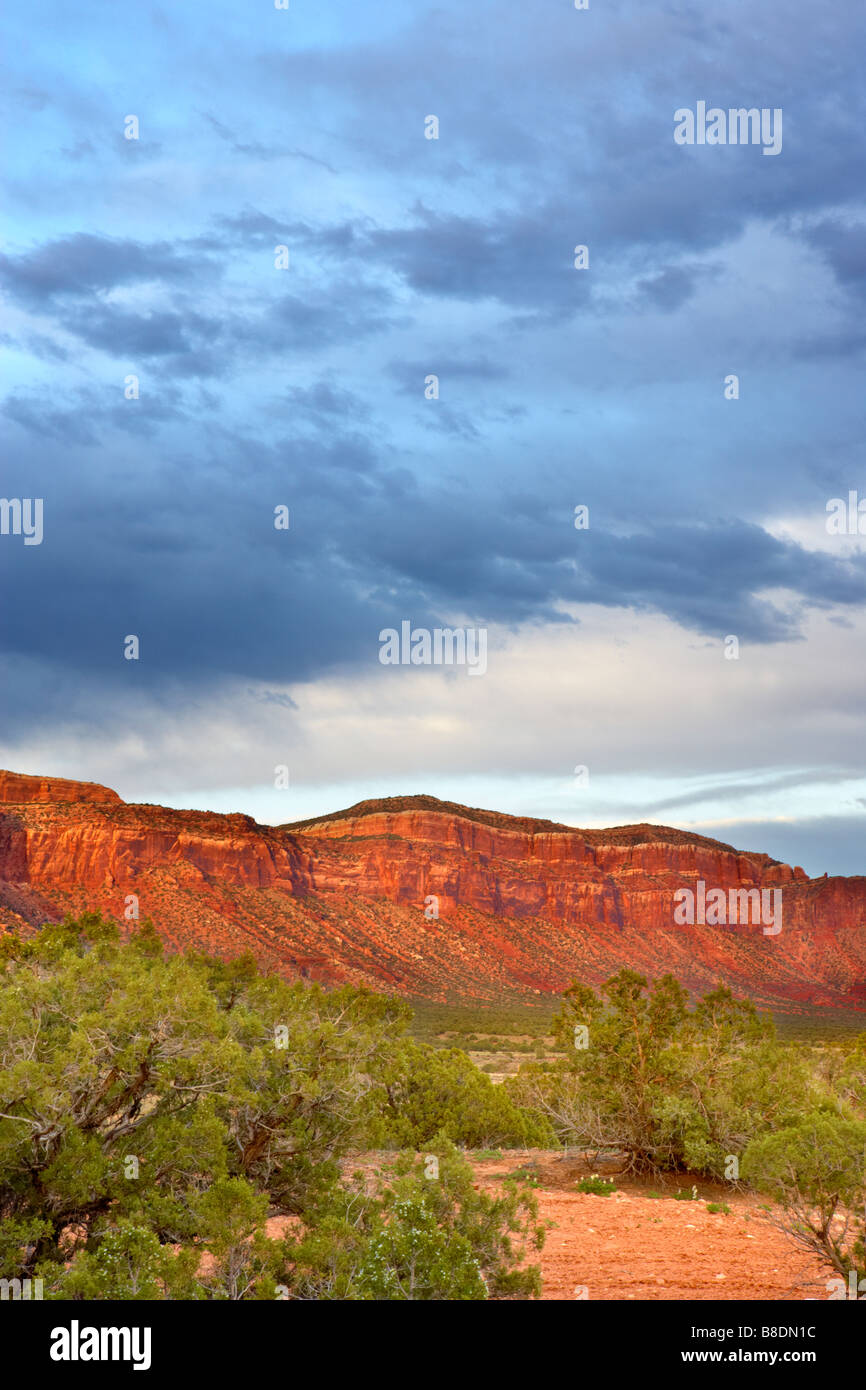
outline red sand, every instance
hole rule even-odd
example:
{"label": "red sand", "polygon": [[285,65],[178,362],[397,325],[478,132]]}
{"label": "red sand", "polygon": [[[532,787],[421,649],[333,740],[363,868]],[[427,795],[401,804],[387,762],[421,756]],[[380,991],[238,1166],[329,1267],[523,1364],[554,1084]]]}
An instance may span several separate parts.
{"label": "red sand", "polygon": [[[575,1191],[575,1165],[558,1161],[556,1155],[536,1155],[539,1165],[538,1203],[540,1219],[552,1222],[543,1251],[531,1260],[541,1266],[544,1300],[574,1300],[583,1286],[589,1300],[729,1300],[782,1301],[826,1300],[833,1271],[803,1251],[773,1225],[757,1198],[698,1181],[698,1201],[648,1197],[649,1190],[676,1192],[677,1184],[647,1184],[616,1177],[617,1191],[606,1198]],[[480,1182],[492,1189],[499,1177],[523,1165],[519,1155],[506,1154],[502,1160],[473,1163]],[[727,1203],[730,1215],[708,1213],[707,1202]],[[684,1191],[690,1190],[690,1181],[680,1179]]]}

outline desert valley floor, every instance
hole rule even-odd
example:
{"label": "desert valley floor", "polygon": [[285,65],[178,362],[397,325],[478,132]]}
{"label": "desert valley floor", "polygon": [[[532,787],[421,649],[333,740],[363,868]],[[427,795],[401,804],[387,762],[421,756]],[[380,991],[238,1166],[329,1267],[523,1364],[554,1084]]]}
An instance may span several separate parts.
{"label": "desert valley floor", "polygon": [[[501,1157],[472,1159],[477,1182],[492,1192],[512,1173],[533,1174],[541,1222],[550,1223],[544,1248],[531,1259],[542,1269],[542,1300],[683,1301],[786,1301],[827,1300],[830,1271],[815,1258],[805,1253],[772,1224],[772,1212],[759,1197],[698,1179],[698,1200],[677,1200],[676,1191],[689,1192],[690,1179],[665,1177],[643,1180],[615,1177],[616,1189],[608,1198],[575,1191],[576,1182],[589,1171],[583,1162],[546,1151],[503,1151]],[[393,1156],[367,1154],[345,1164],[346,1172],[375,1169]],[[728,1205],[730,1214],[709,1213],[707,1204]],[[279,1218],[270,1223],[272,1235],[284,1224]]]}

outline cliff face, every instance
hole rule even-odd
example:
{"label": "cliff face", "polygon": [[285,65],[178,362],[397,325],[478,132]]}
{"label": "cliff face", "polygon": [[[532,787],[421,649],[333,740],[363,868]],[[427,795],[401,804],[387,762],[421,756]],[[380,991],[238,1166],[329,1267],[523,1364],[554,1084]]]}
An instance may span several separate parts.
{"label": "cliff face", "polygon": [[116,792],[95,783],[79,782],[56,778],[43,778],[4,771],[0,771],[0,803],[20,804],[39,803],[56,803],[82,801],[95,805],[123,805],[122,801]]}
{"label": "cliff face", "polygon": [[[422,797],[363,803],[349,811],[292,826],[266,827],[241,814],[226,816],[125,803],[109,788],[0,772],[0,921],[28,929],[69,909],[98,906],[122,919],[135,910],[152,917],[169,944],[232,953],[249,949],[277,969],[334,982],[345,979],[421,997],[490,1000],[533,998],[561,990],[574,975],[594,984],[625,964],[653,976],[669,969],[696,991],[723,982],[766,1003],[866,1008],[866,878],[808,879],[802,870],[675,829],[645,825],[586,831],[461,807]],[[701,880],[710,889],[776,890],[782,930],[767,936],[760,923],[676,925],[674,893]]]}
{"label": "cliff face", "polygon": [[538,832],[497,828],[452,814],[408,809],[383,813],[376,810],[338,820],[306,823],[299,835],[316,841],[314,883],[324,891],[341,892],[350,888],[367,896],[384,895],[399,901],[419,902],[429,894],[438,895],[440,914],[466,906],[507,916],[544,916],[556,920],[624,926],[627,920],[653,930],[672,925],[673,891],[702,879],[710,886],[771,887],[809,882],[802,870],[772,861],[765,855],[747,855],[705,839],[654,826],[626,827],[610,831],[578,831],[562,828]]}

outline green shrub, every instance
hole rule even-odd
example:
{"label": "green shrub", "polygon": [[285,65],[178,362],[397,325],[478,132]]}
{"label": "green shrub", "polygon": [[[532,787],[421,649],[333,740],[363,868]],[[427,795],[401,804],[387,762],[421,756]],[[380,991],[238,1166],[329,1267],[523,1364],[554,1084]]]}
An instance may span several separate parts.
{"label": "green shrub", "polygon": [[817,1255],[844,1280],[853,1274],[855,1282],[866,1278],[866,1122],[827,1111],[815,1111],[792,1125],[753,1140],[744,1153],[742,1175],[774,1200],[781,1210],[780,1223],[800,1246]]}
{"label": "green shrub", "polygon": [[[790,1123],[814,1102],[822,1088],[801,1051],[776,1041],[771,1021],[761,1019],[753,1005],[720,987],[689,1008],[687,993],[670,974],[649,985],[644,977],[625,969],[604,983],[599,994],[578,983],[567,990],[553,1028],[564,1055],[551,1066],[527,1065],[506,1085],[513,1102],[550,1120],[560,1142],[597,1152],[614,1149],[627,1153],[629,1167],[636,1171],[687,1171],[725,1178],[729,1155],[741,1155],[749,1139],[766,1130]],[[577,1026],[588,1030],[588,1035],[576,1035]],[[577,1036],[589,1046],[576,1046]]]}
{"label": "green shrub", "polygon": [[[436,1053],[404,1039],[409,1010],[405,1003],[348,987],[332,991],[259,974],[251,957],[227,961],[197,953],[163,957],[161,942],[149,920],[123,941],[116,923],[88,913],[45,927],[32,942],[0,933],[0,1278],[42,1277],[47,1299],[255,1299],[318,1296],[381,1298],[473,1298],[537,1293],[538,1271],[517,1268],[523,1249],[539,1245],[530,1195],[511,1188],[496,1198],[474,1191],[471,1171],[432,1122],[443,1119],[458,1142],[482,1143],[542,1134],[544,1125],[522,1113],[459,1053]],[[441,1153],[439,1181],[429,1182],[412,1156],[360,1186],[340,1182],[340,1159],[378,1128]],[[289,1242],[267,1237],[266,1217],[280,1213],[295,1217],[297,1232]]]}
{"label": "green shrub", "polygon": [[557,1146],[551,1125],[545,1118],[515,1105],[508,1092],[479,1070],[463,1052],[456,1048],[440,1049],[406,1039],[393,1058],[386,1073],[384,1104],[369,1126],[370,1145],[419,1151],[429,1144],[435,1134],[445,1134],[453,1143],[468,1148],[540,1148]]}
{"label": "green shrub", "polygon": [[[536,1198],[513,1182],[495,1197],[475,1189],[472,1169],[445,1137],[440,1137],[429,1147],[439,1162],[435,1177],[428,1177],[430,1155],[401,1154],[382,1185],[371,1194],[362,1180],[333,1193],[307,1232],[286,1242],[293,1298],[322,1299],[425,1301],[446,1299],[462,1301],[511,1296],[534,1297],[541,1291],[538,1267],[516,1268],[516,1263],[528,1249],[541,1249],[546,1231],[537,1222]],[[516,1247],[511,1239],[515,1234],[521,1241]]]}
{"label": "green shrub", "polygon": [[614,1180],[604,1178],[594,1174],[577,1182],[576,1186],[577,1192],[604,1196],[608,1196],[616,1190]]}

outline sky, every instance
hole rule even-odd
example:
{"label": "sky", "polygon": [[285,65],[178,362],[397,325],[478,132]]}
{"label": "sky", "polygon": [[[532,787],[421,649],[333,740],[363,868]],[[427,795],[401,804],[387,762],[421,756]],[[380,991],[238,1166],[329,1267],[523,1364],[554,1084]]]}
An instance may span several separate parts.
{"label": "sky", "polygon": [[[108,783],[128,800],[251,814],[265,823],[293,822],[374,796],[420,794],[588,827],[649,821],[689,829],[823,873],[866,873],[866,553],[855,506],[866,494],[864,461],[866,10],[846,3],[593,0],[585,11],[564,0],[354,4],[344,0],[122,6],[90,0],[68,7],[13,0],[5,11],[2,292],[2,498],[42,500],[42,537],[0,533],[1,767]],[[486,633],[486,666],[382,663],[382,632],[444,628]],[[677,111],[781,110],[779,152],[754,144],[677,143]],[[850,507],[851,531],[828,528],[833,498]]]}

